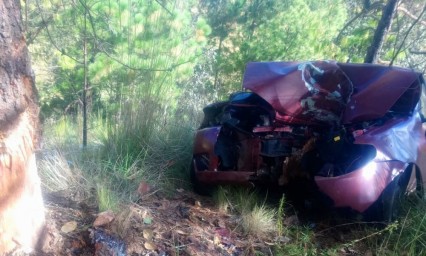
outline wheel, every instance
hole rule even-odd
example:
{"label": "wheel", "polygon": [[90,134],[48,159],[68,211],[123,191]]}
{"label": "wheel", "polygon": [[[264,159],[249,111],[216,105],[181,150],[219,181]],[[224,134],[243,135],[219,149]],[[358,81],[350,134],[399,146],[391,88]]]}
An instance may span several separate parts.
{"label": "wheel", "polygon": [[416,188],[414,194],[415,192],[415,197],[420,200],[424,199],[425,193],[423,183],[423,179],[419,168],[415,165],[413,165],[413,171],[415,171],[416,184]]}
{"label": "wheel", "polygon": [[405,198],[407,186],[410,178],[411,171],[405,171],[398,175],[388,186],[389,190],[384,192],[382,199],[382,205],[383,209],[382,214],[382,220],[387,223],[394,221],[400,216]]}
{"label": "wheel", "polygon": [[368,221],[376,221],[385,223],[389,223],[396,220],[401,213],[403,204],[406,198],[406,194],[408,183],[410,179],[412,169],[409,167],[403,172],[395,177],[391,183],[386,187],[377,201],[363,214],[365,219]]}
{"label": "wheel", "polygon": [[208,196],[212,196],[215,187],[212,185],[206,184],[199,181],[196,175],[195,167],[194,165],[198,163],[200,163],[200,161],[197,161],[196,157],[194,157],[191,162],[190,167],[190,180],[192,184],[194,192],[200,195]]}

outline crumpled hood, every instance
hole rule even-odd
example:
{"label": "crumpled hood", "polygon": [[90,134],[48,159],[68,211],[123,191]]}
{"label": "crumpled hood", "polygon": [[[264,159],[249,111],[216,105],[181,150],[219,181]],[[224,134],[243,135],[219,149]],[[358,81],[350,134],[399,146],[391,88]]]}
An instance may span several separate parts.
{"label": "crumpled hood", "polygon": [[407,69],[370,64],[357,64],[339,63],[331,61],[317,61],[313,62],[254,62],[247,65],[243,81],[243,87],[257,94],[270,103],[277,113],[277,120],[292,124],[337,125],[369,120],[382,117],[393,108],[403,113],[411,113],[419,101],[421,89],[421,85],[424,81],[420,73]]}

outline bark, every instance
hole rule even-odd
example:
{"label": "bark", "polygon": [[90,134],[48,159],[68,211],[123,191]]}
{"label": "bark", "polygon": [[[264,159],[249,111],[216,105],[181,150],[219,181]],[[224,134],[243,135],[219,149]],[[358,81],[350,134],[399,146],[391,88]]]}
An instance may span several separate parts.
{"label": "bark", "polygon": [[397,6],[398,0],[389,0],[387,4],[385,5],[383,9],[381,18],[374,33],[373,40],[368,50],[363,63],[374,63],[377,61],[379,53],[391,24]]}
{"label": "bark", "polygon": [[44,220],[44,211],[40,188],[40,182],[37,172],[34,151],[37,144],[38,132],[38,110],[36,98],[36,92],[28,53],[23,32],[19,0],[1,0],[0,5],[0,256],[13,251],[28,251],[35,247],[41,236]]}

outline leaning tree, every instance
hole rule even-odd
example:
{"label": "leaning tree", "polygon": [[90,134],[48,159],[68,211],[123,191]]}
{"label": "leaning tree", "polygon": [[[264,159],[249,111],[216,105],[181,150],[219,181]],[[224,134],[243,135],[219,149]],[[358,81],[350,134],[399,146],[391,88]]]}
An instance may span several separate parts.
{"label": "leaning tree", "polygon": [[34,150],[37,144],[38,134],[38,110],[36,98],[36,91],[34,85],[34,77],[31,70],[30,61],[21,23],[20,5],[19,0],[0,0],[0,7],[0,255],[4,255],[13,251],[30,250],[35,247],[39,240],[44,221],[44,211],[40,188],[40,182],[37,172]]}

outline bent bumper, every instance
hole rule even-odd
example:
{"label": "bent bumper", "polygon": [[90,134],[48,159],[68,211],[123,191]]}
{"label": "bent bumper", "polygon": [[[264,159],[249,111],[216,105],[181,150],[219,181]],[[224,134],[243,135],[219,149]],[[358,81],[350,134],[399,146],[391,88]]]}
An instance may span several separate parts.
{"label": "bent bumper", "polygon": [[334,201],[334,207],[349,207],[361,213],[365,211],[369,207],[379,198],[383,191],[396,176],[404,170],[408,165],[405,163],[397,161],[393,161],[375,162],[373,161],[363,167],[347,174],[335,177],[324,177],[316,176],[315,181],[320,191]]}

